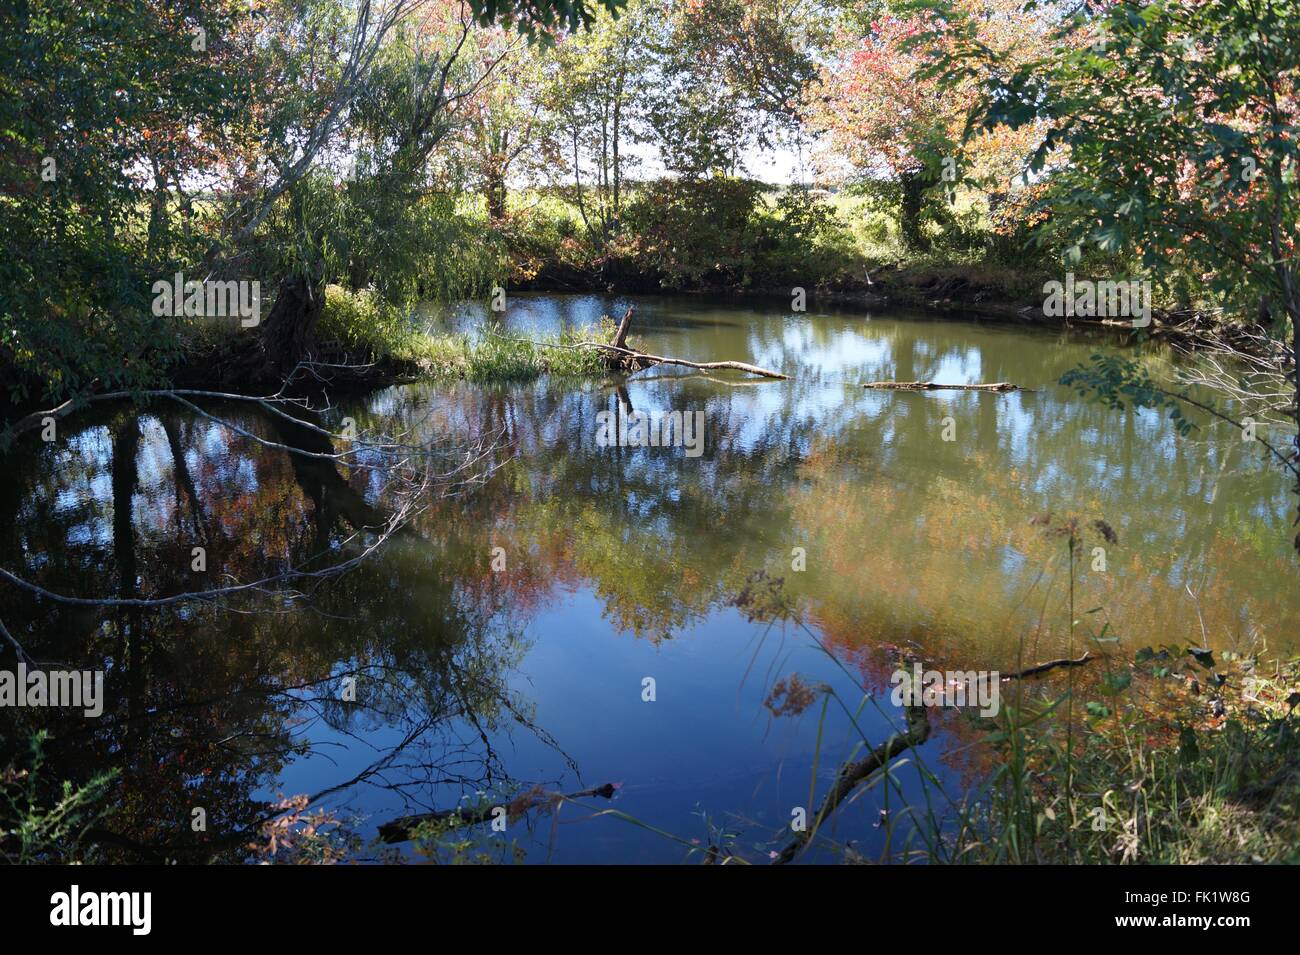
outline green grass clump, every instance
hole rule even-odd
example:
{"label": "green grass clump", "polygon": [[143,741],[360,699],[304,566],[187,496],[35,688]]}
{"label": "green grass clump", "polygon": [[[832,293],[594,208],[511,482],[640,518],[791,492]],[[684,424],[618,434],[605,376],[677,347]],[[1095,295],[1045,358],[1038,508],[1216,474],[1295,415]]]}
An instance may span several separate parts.
{"label": "green grass clump", "polygon": [[996,735],[1004,760],[984,802],[967,819],[950,861],[989,863],[1005,862],[1187,864],[1293,863],[1300,860],[1300,738],[1294,708],[1300,700],[1300,660],[1265,668],[1258,660],[1225,654],[1220,662],[1205,651],[1169,648],[1139,651],[1134,662],[1102,677],[1100,698],[1088,701],[1081,734],[1067,751],[1060,722],[1044,718],[1040,706],[1008,707],[1004,731]]}
{"label": "green grass clump", "polygon": [[326,302],[317,333],[322,342],[336,342],[373,360],[389,359],[412,367],[413,371],[432,378],[465,378],[478,382],[517,382],[533,380],[545,374],[566,377],[588,377],[601,375],[606,369],[597,350],[573,347],[580,341],[608,341],[613,335],[613,323],[607,319],[599,327],[570,330],[535,341],[485,331],[480,337],[451,334],[433,334],[421,328],[401,310],[386,303],[371,291],[354,292],[333,284],[326,289]]}
{"label": "green grass clump", "polygon": [[317,331],[319,340],[338,342],[351,349],[361,350],[373,358],[396,358],[400,360],[412,360],[424,346],[421,334],[403,311],[386,302],[371,290],[351,291],[339,285],[328,285],[325,292],[325,304]]}
{"label": "green grass clump", "polygon": [[546,374],[571,378],[599,376],[606,370],[598,350],[574,347],[580,341],[606,341],[613,335],[611,330],[607,335],[600,329],[583,328],[578,330],[567,330],[558,335],[535,341],[529,341],[488,332],[480,341],[466,344],[466,377],[475,381],[529,381]]}

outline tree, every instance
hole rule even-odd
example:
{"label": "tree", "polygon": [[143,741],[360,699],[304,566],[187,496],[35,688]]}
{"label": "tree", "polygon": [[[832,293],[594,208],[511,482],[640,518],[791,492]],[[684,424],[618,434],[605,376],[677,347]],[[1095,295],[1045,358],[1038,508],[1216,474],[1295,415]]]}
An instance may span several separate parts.
{"label": "tree", "polygon": [[713,173],[734,175],[740,172],[740,157],[748,146],[770,147],[782,137],[800,134],[799,116],[806,87],[816,75],[815,57],[827,37],[827,8],[804,0],[722,0],[708,3],[682,0],[660,3],[656,27],[649,38],[653,53],[655,82],[644,91],[646,120],[667,171],[691,178]]}
{"label": "tree", "polygon": [[246,100],[236,74],[228,70],[241,27],[234,2],[172,5],[149,1],[66,4],[37,0],[6,5],[0,24],[0,204],[0,366],[11,403],[62,396],[96,388],[135,387],[156,382],[161,368],[175,356],[176,338],[170,319],[151,315],[149,284],[193,252],[187,237],[169,229],[171,198],[196,171],[222,152]]}
{"label": "tree", "polygon": [[[409,191],[424,178],[432,151],[446,140],[454,124],[453,113],[470,100],[501,59],[495,56],[464,68],[466,56],[474,48],[473,25],[488,26],[494,18],[513,25],[538,42],[551,43],[556,30],[586,28],[595,21],[595,9],[618,10],[623,0],[598,0],[596,7],[564,0],[521,0],[506,4],[476,0],[395,0],[380,9],[363,0],[355,15],[343,15],[341,55],[335,56],[337,79],[324,84],[308,108],[289,112],[297,133],[281,137],[270,150],[276,172],[256,211],[236,235],[247,236],[281,194],[287,193],[297,237],[296,258],[280,283],[278,297],[262,329],[260,354],[254,351],[248,361],[255,376],[264,357],[271,373],[282,375],[306,357],[324,303],[326,234],[320,224],[307,221],[295,189],[319,156],[327,155],[354,109],[363,112],[366,97],[379,96],[392,104],[393,109],[368,111],[370,138],[382,160],[373,167],[385,195]],[[322,52],[317,41],[307,43],[298,55],[302,68],[314,69]],[[311,30],[294,34],[311,38]],[[337,31],[334,18],[326,24]]]}
{"label": "tree", "polygon": [[559,38],[548,64],[544,104],[555,119],[551,134],[552,153],[560,159],[559,174],[567,181],[591,243],[601,251],[618,230],[625,194],[624,183],[629,162],[624,146],[638,135],[642,118],[635,105],[650,76],[651,59],[644,34],[653,28],[654,0],[633,0],[621,15],[600,14],[585,33],[570,33]]}
{"label": "tree", "polygon": [[970,25],[972,43],[995,51],[1013,62],[1027,56],[1037,44],[1040,28],[1035,18],[1020,15],[1019,0],[958,0],[942,12],[904,9],[875,18],[866,37],[846,26],[841,29],[836,58],[825,68],[809,109],[810,126],[827,137],[832,157],[845,163],[856,177],[883,176],[897,185],[901,237],[908,248],[925,251],[930,244],[923,227],[925,197],[938,187],[962,180],[1005,183],[1018,172],[1032,149],[1037,131],[1030,125],[1014,131],[1008,125],[992,124],[977,137],[963,143],[967,115],[979,91],[975,75],[944,85],[928,71],[934,57],[951,51],[961,38],[953,24]]}
{"label": "tree", "polygon": [[826,5],[805,0],[717,0],[707,3],[696,0],[682,2],[675,26],[676,37],[684,47],[699,51],[701,57],[714,60],[729,89],[742,98],[746,109],[762,115],[766,124],[793,126],[797,121],[806,87],[817,77],[816,60],[831,37],[832,14]]}
{"label": "tree", "polygon": [[504,31],[484,32],[479,41],[479,57],[485,62],[498,61],[496,68],[467,104],[456,146],[459,161],[472,187],[484,198],[490,222],[498,222],[506,218],[508,185],[512,180],[535,181],[555,159],[553,149],[548,149],[552,117],[544,108],[543,97],[547,48],[523,44]]}
{"label": "tree", "polygon": [[[1180,269],[1189,269],[1213,298],[1240,316],[1255,316],[1277,340],[1290,340],[1290,382],[1294,395],[1296,358],[1300,351],[1300,276],[1297,271],[1300,206],[1297,195],[1300,52],[1300,4],[1292,0],[1164,0],[1141,4],[1125,0],[1064,21],[1043,56],[1015,63],[971,42],[954,49],[945,80],[961,85],[977,74],[986,77],[974,115],[976,127],[1047,125],[1047,133],[1032,165],[1040,170],[1055,151],[1068,151],[1069,163],[1051,177],[1045,201],[1052,214],[1050,226],[1068,239],[1070,259],[1076,261],[1086,247],[1136,256],[1158,283]],[[1100,367],[1081,382],[1110,396],[1166,403],[1121,369]],[[1292,406],[1298,425],[1296,455],[1300,459],[1300,409]]]}
{"label": "tree", "polygon": [[[584,29],[599,11],[617,10],[624,0],[270,0],[254,6],[239,0],[52,3],[47,0],[23,0],[5,7],[0,28],[0,235],[0,358],[10,403],[83,396],[97,390],[158,385],[181,353],[183,335],[175,318],[151,315],[151,284],[178,271],[253,281],[278,268],[269,280],[281,290],[256,336],[249,336],[245,380],[280,375],[309,350],[322,299],[327,242],[322,221],[311,219],[322,178],[342,179],[337,166],[359,139],[365,139],[373,175],[404,199],[420,183],[435,149],[444,141],[459,105],[493,64],[457,72],[479,25],[506,24],[530,42],[545,43],[556,31]],[[274,214],[292,225],[288,244],[270,247],[264,226]],[[373,106],[382,100],[393,108],[383,129]]]}

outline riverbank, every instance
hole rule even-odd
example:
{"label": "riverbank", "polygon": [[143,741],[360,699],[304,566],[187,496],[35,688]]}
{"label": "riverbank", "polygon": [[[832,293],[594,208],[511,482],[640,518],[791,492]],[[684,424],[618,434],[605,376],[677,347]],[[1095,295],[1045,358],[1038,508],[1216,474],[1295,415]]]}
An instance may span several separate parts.
{"label": "riverbank", "polygon": [[[861,278],[843,276],[827,283],[802,289],[804,307],[825,306],[876,313],[897,310],[917,310],[964,319],[1067,329],[1084,328],[1112,330],[1118,333],[1136,332],[1130,319],[1095,319],[1065,316],[1055,317],[1045,314],[1043,285],[1053,279],[1053,274],[1035,269],[1027,273],[981,265],[906,265],[887,263],[879,267],[863,269]],[[534,277],[519,284],[518,291],[567,294],[693,295],[721,301],[772,300],[790,304],[796,286],[760,286],[708,285],[695,288],[664,288],[658,275],[619,267],[606,272],[557,263],[542,268]],[[1140,331],[1145,335],[1195,348],[1220,337],[1225,329],[1252,329],[1256,326],[1225,322],[1221,316],[1196,309],[1152,310],[1151,325]],[[1242,338],[1243,347],[1251,340]]]}
{"label": "riverbank", "polygon": [[1107,663],[1098,678],[1069,685],[1060,677],[1050,692],[1033,699],[1016,697],[989,738],[999,763],[987,785],[987,798],[966,815],[959,837],[947,844],[936,834],[946,856],[931,861],[994,864],[1253,864],[1300,863],[1300,726],[1294,711],[1300,699],[1300,660],[1272,661],[1192,647],[1141,648],[1127,663]]}
{"label": "riverbank", "polygon": [[[608,316],[601,325],[536,341],[433,332],[416,326],[405,312],[382,302],[370,292],[329,286],[308,364],[295,370],[290,388],[358,391],[418,380],[526,381],[547,374],[587,378],[607,371],[597,354],[572,347],[581,339],[609,341],[615,328]],[[1042,308],[1041,277],[977,266],[909,267],[884,266],[865,275],[863,281],[806,289],[801,302],[804,309],[829,308],[881,315],[907,310],[980,322],[1114,333],[1118,341],[1148,336],[1191,351],[1231,339],[1247,354],[1268,339],[1256,328],[1228,324],[1203,312],[1153,312],[1151,327],[1134,330],[1128,321],[1049,317]],[[172,366],[158,373],[157,388],[215,389],[253,396],[281,388],[285,377],[268,370],[259,335],[226,327],[196,326],[183,336]],[[620,278],[589,270],[570,270],[562,277],[545,269],[517,290],[533,293],[654,294],[651,276],[636,274]],[[769,287],[706,287],[669,293],[718,302],[769,302],[793,309],[792,289]],[[26,399],[3,408],[4,418],[13,423],[50,409],[40,401]]]}

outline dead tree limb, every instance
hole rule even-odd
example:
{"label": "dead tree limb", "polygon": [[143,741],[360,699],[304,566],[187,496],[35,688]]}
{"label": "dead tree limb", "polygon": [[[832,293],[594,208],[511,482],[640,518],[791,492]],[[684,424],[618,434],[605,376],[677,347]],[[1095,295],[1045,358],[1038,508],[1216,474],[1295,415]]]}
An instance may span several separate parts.
{"label": "dead tree limb", "polygon": [[625,340],[630,326],[634,311],[634,306],[629,306],[621,320],[611,344],[615,347],[620,348],[625,347]]}
{"label": "dead tree limb", "polygon": [[602,352],[607,367],[616,371],[634,371],[658,365],[674,365],[700,370],[732,369],[771,379],[788,380],[790,376],[743,362],[732,360],[708,362],[695,362],[683,359],[655,355],[628,348],[624,345],[634,310],[629,307],[618,327],[612,343],[589,341],[581,341],[570,344],[540,342],[527,339],[513,338],[504,339],[540,347],[572,349],[577,348],[595,349]]}
{"label": "dead tree limb", "polygon": [[1003,382],[972,384],[947,384],[928,381],[894,382],[888,381],[864,383],[862,387],[870,389],[916,391],[945,390],[984,391],[1003,393],[1026,390],[1015,384],[1008,382]]}
{"label": "dead tree limb", "polygon": [[634,313],[633,307],[629,306],[622,319],[611,343],[579,342],[577,347],[589,347],[604,351],[606,363],[616,369],[631,370],[663,364],[674,365],[702,370],[733,369],[764,377],[776,379],[788,379],[787,375],[765,369],[747,363],[732,360],[700,363],[686,360],[653,355],[626,348],[626,338]]}
{"label": "dead tree limb", "polygon": [[773,861],[774,865],[788,864],[808,845],[820,826],[852,792],[856,786],[904,751],[920,745],[928,739],[931,727],[924,706],[912,706],[905,709],[907,731],[893,734],[861,759],[842,766],[832,787],[823,800],[811,827],[804,832],[798,833]]}
{"label": "dead tree limb", "polygon": [[401,817],[379,827],[379,837],[385,843],[397,843],[411,840],[420,825],[431,823],[448,823],[455,827],[474,825],[492,821],[497,809],[505,809],[508,818],[516,817],[529,809],[542,805],[553,806],[563,801],[591,797],[612,799],[616,789],[615,784],[607,783],[602,786],[569,794],[546,792],[539,787],[535,787],[514,798],[510,803],[469,810],[463,809],[443,810]]}
{"label": "dead tree limb", "polygon": [[574,347],[589,347],[608,351],[615,354],[608,356],[608,362],[615,367],[634,370],[638,368],[666,364],[702,370],[733,369],[768,378],[786,380],[789,376],[781,373],[762,368],[743,362],[731,360],[710,362],[694,362],[682,359],[658,356],[604,343],[583,341],[576,343]]}
{"label": "dead tree limb", "polygon": [[999,679],[1006,681],[1035,676],[1059,667],[1072,667],[1084,665],[1098,658],[1086,651],[1081,658],[1075,659],[1063,658],[1050,661],[1036,665],[1012,674],[1002,674]]}
{"label": "dead tree limb", "polygon": [[[76,606],[155,608],[194,601],[212,602],[240,596],[272,596],[281,601],[303,600],[323,581],[355,569],[408,527],[431,506],[433,499],[450,497],[466,488],[484,483],[509,459],[500,453],[501,433],[493,431],[466,445],[442,435],[417,444],[404,442],[401,435],[340,434],[286,412],[284,408],[312,411],[299,402],[279,396],[251,397],[212,392],[161,390],[148,393],[150,397],[168,397],[199,415],[257,443],[315,463],[340,464],[367,471],[379,479],[374,491],[375,501],[392,501],[391,513],[374,512],[375,522],[357,520],[350,535],[329,545],[302,562],[256,580],[241,582],[227,578],[205,588],[157,597],[84,597],[54,592],[0,565],[0,580],[50,602]],[[267,440],[233,422],[205,411],[182,395],[190,395],[248,401],[313,433],[324,447],[337,440],[352,446],[337,453],[316,452],[289,442]],[[132,397],[128,392],[89,396],[87,401]],[[0,635],[22,652],[15,639],[4,630]],[[371,461],[356,460],[362,454]]]}

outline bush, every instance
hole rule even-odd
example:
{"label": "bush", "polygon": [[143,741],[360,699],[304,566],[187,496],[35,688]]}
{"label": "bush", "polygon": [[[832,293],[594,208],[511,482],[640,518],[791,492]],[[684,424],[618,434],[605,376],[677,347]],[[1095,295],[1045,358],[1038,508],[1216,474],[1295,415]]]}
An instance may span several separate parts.
{"label": "bush", "polygon": [[90,861],[94,847],[86,842],[86,832],[105,812],[105,803],[117,771],[113,770],[95,776],[84,787],[65,781],[48,791],[43,775],[45,732],[39,732],[31,738],[28,765],[24,769],[12,765],[0,770],[0,861],[9,864],[72,864]]}
{"label": "bush", "polygon": [[324,280],[351,288],[373,288],[388,303],[397,304],[423,299],[450,302],[484,293],[503,279],[508,254],[500,236],[464,202],[440,192],[414,200],[381,179],[367,179],[338,183],[325,175],[312,175],[298,184],[296,204],[280,203],[257,238],[255,270],[272,282],[287,273],[314,274],[323,269]]}
{"label": "bush", "polygon": [[760,284],[768,286],[782,284],[823,285],[860,271],[865,262],[846,223],[832,204],[803,187],[792,187],[779,196],[771,210],[763,207],[755,270]]}
{"label": "bush", "polygon": [[750,181],[717,176],[704,179],[664,179],[649,184],[629,202],[624,219],[625,233],[631,236],[625,249],[644,269],[662,273],[664,285],[677,288],[751,285],[759,232],[754,213],[764,186]]}
{"label": "bush", "polygon": [[404,311],[386,303],[373,289],[353,292],[338,285],[328,285],[325,294],[325,303],[317,332],[320,341],[336,341],[351,349],[359,349],[371,358],[411,358],[421,336]]}

